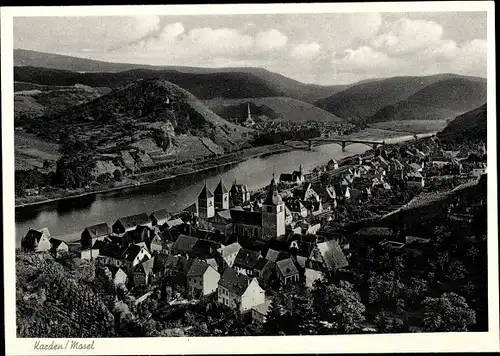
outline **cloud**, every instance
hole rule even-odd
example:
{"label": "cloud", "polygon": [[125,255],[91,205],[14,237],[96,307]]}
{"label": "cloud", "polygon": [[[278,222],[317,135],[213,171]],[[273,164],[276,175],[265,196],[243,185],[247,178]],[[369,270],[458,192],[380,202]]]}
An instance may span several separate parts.
{"label": "cloud", "polygon": [[396,21],[386,24],[382,29],[382,33],[372,40],[372,44],[374,48],[385,51],[389,54],[394,56],[414,53],[418,51],[441,45],[443,30],[442,26],[433,21],[421,20],[414,20],[404,17]]}
{"label": "cloud", "polygon": [[320,54],[321,50],[321,46],[317,43],[315,42],[311,42],[313,43],[305,43],[299,44],[292,48],[290,55],[293,58],[295,58],[299,60],[310,60],[316,57]]}
{"label": "cloud", "polygon": [[240,58],[263,54],[282,49],[288,43],[288,37],[276,29],[271,29],[259,32],[254,35],[246,34],[235,28],[224,28],[196,27],[186,31],[182,23],[179,22],[175,23],[167,23],[155,34],[147,36],[139,41],[130,44],[119,50],[124,51],[142,51],[160,53],[168,58],[189,60],[194,57],[198,58],[209,58],[213,60],[232,58]]}
{"label": "cloud", "polygon": [[270,29],[270,30],[259,32],[256,36],[254,42],[255,47],[256,51],[261,52],[266,52],[278,49],[280,49],[285,46],[288,41],[288,37],[283,34],[279,31],[275,29]]}

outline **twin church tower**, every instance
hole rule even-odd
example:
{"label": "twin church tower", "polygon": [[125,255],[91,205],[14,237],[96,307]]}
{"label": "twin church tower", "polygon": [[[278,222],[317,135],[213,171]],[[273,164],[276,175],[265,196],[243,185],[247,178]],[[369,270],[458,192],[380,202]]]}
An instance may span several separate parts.
{"label": "twin church tower", "polygon": [[[267,240],[281,236],[285,234],[285,205],[278,191],[274,175],[268,187],[266,197],[263,202],[260,212],[253,211],[237,210],[237,218],[232,215],[230,208],[230,201],[232,206],[236,206],[236,204],[247,205],[250,201],[250,194],[247,187],[234,184],[230,191],[226,188],[221,180],[217,186],[213,193],[208,189],[206,182],[198,197],[198,217],[209,221],[215,216],[217,212],[225,211],[229,211],[232,219],[232,224],[235,225],[235,231],[241,231],[241,228],[247,229],[247,228],[260,230],[257,235],[261,238]],[[260,214],[260,219],[257,218],[256,214]]]}

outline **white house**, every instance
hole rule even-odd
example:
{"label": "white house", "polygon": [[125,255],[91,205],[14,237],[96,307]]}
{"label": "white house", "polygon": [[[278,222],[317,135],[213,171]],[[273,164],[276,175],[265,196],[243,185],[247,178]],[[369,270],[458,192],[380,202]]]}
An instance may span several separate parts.
{"label": "white house", "polygon": [[244,275],[236,273],[232,268],[226,268],[218,283],[218,303],[237,310],[241,313],[245,313],[250,311],[254,307],[265,302],[265,291],[260,286],[256,278],[250,278]]}
{"label": "white house", "polygon": [[217,250],[229,267],[232,267],[235,259],[239,251],[242,248],[238,241],[227,246],[222,247]]}
{"label": "white house", "polygon": [[196,296],[203,296],[208,295],[216,291],[218,286],[218,283],[220,279],[220,274],[210,265],[204,261],[196,259],[191,266],[187,274],[187,280],[188,290],[191,295]]}

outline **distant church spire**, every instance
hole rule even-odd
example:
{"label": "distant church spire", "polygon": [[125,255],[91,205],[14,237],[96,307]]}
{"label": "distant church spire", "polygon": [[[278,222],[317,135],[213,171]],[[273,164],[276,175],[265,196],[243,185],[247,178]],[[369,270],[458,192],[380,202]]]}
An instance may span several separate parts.
{"label": "distant church spire", "polygon": [[251,119],[250,102],[249,104],[248,102],[247,113],[247,118],[250,119]]}

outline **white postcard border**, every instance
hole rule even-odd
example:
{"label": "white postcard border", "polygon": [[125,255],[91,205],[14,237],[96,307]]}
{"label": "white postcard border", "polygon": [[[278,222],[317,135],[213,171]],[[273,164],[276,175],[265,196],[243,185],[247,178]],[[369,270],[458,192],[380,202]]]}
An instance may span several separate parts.
{"label": "white postcard border", "polygon": [[[498,236],[496,196],[497,191],[496,150],[496,108],[494,3],[483,1],[451,2],[423,2],[324,4],[254,4],[208,5],[140,6],[30,7],[1,8],[2,98],[2,140],[4,236],[5,324],[6,355],[41,355],[58,354],[71,355],[86,354],[91,355],[174,354],[261,353],[355,353],[407,352],[500,351],[498,269]],[[488,191],[491,201],[488,205],[488,258],[489,332],[479,333],[438,333],[313,336],[248,337],[144,338],[117,338],[95,339],[94,349],[83,351],[66,349],[62,351],[42,351],[33,349],[35,341],[65,343],[69,340],[93,341],[88,339],[16,339],[15,277],[15,255],[11,252],[15,250],[14,188],[13,65],[13,17],[32,16],[96,16],[160,14],[164,15],[241,14],[349,12],[423,12],[428,11],[487,11],[488,25],[487,33],[488,49],[488,142]]]}

